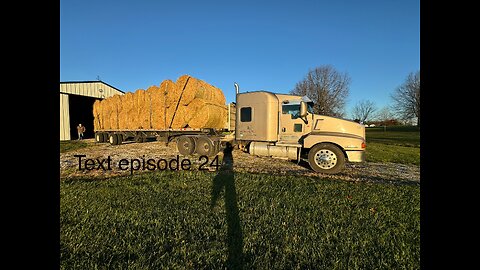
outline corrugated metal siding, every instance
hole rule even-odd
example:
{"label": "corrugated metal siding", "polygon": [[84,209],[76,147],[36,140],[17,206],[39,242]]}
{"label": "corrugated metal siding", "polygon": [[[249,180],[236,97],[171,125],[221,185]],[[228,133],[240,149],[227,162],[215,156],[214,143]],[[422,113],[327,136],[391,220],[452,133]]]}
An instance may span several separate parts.
{"label": "corrugated metal siding", "polygon": [[[69,94],[93,97],[96,98],[107,98],[112,96],[116,94],[120,95],[124,95],[124,93],[102,82],[67,82],[63,83],[60,83],[60,140],[71,140],[70,131],[70,126],[69,103]],[[98,90],[100,89],[104,90],[101,92]]]}
{"label": "corrugated metal siding", "polygon": [[[70,83],[60,83],[60,93],[71,94],[86,96],[98,98],[107,98],[112,96],[116,94],[123,95],[123,93],[114,88],[107,85],[102,82],[74,82]],[[100,92],[99,89],[103,89],[103,92]]]}
{"label": "corrugated metal siding", "polygon": [[69,95],[60,93],[60,140],[69,140],[71,139],[70,134],[70,125],[69,104]]}

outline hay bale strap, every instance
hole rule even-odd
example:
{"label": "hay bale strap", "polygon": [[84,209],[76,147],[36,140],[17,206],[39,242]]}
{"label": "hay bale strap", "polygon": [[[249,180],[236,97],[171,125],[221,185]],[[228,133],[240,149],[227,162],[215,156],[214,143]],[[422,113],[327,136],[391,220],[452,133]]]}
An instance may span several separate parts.
{"label": "hay bale strap", "polygon": [[178,107],[180,103],[183,93],[187,85],[189,80],[191,77],[192,76],[188,76],[186,81],[180,93],[180,95],[175,108],[171,122],[169,126],[170,129],[174,121],[176,114],[177,110],[178,112]]}

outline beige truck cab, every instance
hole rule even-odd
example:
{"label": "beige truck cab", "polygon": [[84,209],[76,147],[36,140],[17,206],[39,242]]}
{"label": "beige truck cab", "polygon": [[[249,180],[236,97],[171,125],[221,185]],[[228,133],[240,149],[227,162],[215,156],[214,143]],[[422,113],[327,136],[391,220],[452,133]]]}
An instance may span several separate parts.
{"label": "beige truck cab", "polygon": [[313,114],[313,102],[307,97],[274,93],[266,91],[261,91],[238,93],[237,89],[236,104],[236,115],[235,140],[242,149],[253,155],[265,156],[295,160],[307,159],[310,166],[314,171],[330,174],[339,173],[343,169],[346,162],[365,162],[365,126],[356,122],[338,118]]}

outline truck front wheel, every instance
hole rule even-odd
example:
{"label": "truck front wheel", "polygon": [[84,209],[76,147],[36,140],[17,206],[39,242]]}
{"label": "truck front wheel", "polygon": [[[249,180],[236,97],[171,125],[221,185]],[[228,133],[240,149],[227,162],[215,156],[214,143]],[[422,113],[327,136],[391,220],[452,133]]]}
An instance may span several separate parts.
{"label": "truck front wheel", "polygon": [[309,164],[314,171],[329,174],[334,174],[338,173],[343,170],[345,163],[345,157],[342,151],[336,146],[332,144],[326,143],[321,143],[311,148],[309,152],[308,157]]}

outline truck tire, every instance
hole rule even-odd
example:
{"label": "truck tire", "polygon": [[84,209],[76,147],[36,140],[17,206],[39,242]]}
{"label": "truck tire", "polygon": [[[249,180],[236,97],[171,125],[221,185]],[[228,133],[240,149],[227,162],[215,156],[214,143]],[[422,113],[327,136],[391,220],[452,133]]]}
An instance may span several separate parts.
{"label": "truck tire", "polygon": [[211,139],[207,137],[203,136],[198,138],[195,145],[196,153],[201,156],[206,156],[210,157],[215,155],[216,154],[215,152],[214,145]]}
{"label": "truck tire", "polygon": [[97,143],[101,143],[105,142],[105,138],[103,133],[99,132],[98,131],[95,135],[95,140]]}
{"label": "truck tire", "polygon": [[117,136],[117,145],[122,144],[123,140],[123,135],[119,133],[115,135]]}
{"label": "truck tire", "polygon": [[113,134],[113,133],[109,135],[109,143],[112,145],[117,145],[118,143],[118,138],[117,134]]}
{"label": "truck tire", "polygon": [[311,148],[308,154],[308,161],[310,166],[314,171],[322,173],[330,174],[334,174],[338,173],[343,170],[345,163],[345,157],[341,149],[334,145],[329,143],[321,143]]}
{"label": "truck tire", "polygon": [[104,142],[108,142],[109,136],[108,138],[108,133],[106,133],[102,132],[101,135],[103,137],[102,141]]}
{"label": "truck tire", "polygon": [[195,141],[193,137],[187,136],[180,136],[177,141],[177,148],[180,154],[184,156],[189,156],[194,154],[195,152]]}

